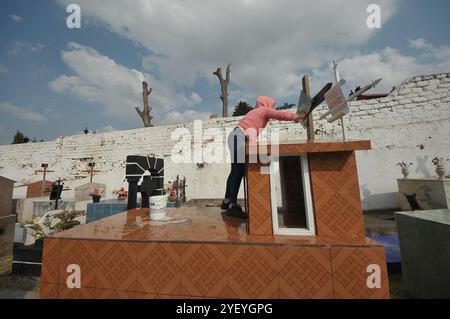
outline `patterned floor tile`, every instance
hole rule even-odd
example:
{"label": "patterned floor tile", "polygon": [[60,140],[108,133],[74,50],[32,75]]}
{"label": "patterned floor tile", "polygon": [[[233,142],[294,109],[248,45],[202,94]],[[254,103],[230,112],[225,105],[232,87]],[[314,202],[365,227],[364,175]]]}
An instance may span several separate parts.
{"label": "patterned floor tile", "polygon": [[180,245],[181,252],[181,295],[204,297],[227,297],[228,291],[227,268],[227,245],[222,245],[193,244],[191,245]]}
{"label": "patterned floor tile", "polygon": [[44,238],[44,243],[42,261],[41,282],[58,284],[59,280],[59,276],[60,256],[61,246],[62,240],[53,238]]}
{"label": "patterned floor tile", "polygon": [[42,282],[41,281],[40,288],[40,299],[57,299],[58,297],[58,286],[57,284],[53,284]]}
{"label": "patterned floor tile", "polygon": [[279,295],[279,283],[277,273],[277,268],[276,247],[258,246],[234,245],[229,247],[228,254],[228,268],[230,292],[230,297],[239,298],[277,298]]}
{"label": "patterned floor tile", "polygon": [[326,193],[322,197],[321,201],[315,201],[314,208],[318,235],[328,237],[350,237],[357,236],[362,237],[365,235],[363,215],[360,201],[357,201],[350,193]]}
{"label": "patterned floor tile", "polygon": [[78,265],[80,267],[81,277],[81,287],[86,287],[95,288],[97,261],[97,241],[83,240],[63,240],[61,251],[60,272],[60,284],[65,284],[68,277],[70,275],[67,271],[67,266],[74,264]]}
{"label": "patterned floor tile", "polygon": [[139,299],[138,294],[139,293],[127,291],[114,290],[102,289],[96,289],[95,292],[95,298],[98,299]]}
{"label": "patterned floor tile", "polygon": [[[345,299],[350,298],[389,298],[389,289],[384,248],[374,247],[376,248],[350,248],[332,247],[331,251],[334,291],[335,298]],[[367,284],[367,280],[371,273],[367,272],[368,266],[373,264],[378,265],[381,271],[381,288],[369,288]]]}
{"label": "patterned floor tile", "polygon": [[333,297],[333,287],[331,267],[330,252],[328,248],[312,248],[290,247],[277,247],[278,255],[280,290],[280,298],[319,298],[321,299]]}
{"label": "patterned floor tile", "polygon": [[125,242],[115,242],[110,241],[106,242],[99,242],[98,247],[98,257],[96,277],[96,287],[106,289],[115,289],[127,291],[135,291],[136,287],[136,273],[137,251],[137,244]]}
{"label": "patterned floor tile", "polygon": [[96,289],[92,288],[72,288],[74,289],[69,288],[65,285],[59,285],[58,288],[58,299],[95,299],[96,293]]}
{"label": "patterned floor tile", "polygon": [[251,235],[273,235],[272,220],[272,211],[271,204],[270,193],[249,193],[249,230]]}
{"label": "patterned floor tile", "polygon": [[354,152],[343,152],[339,153],[327,153],[309,154],[309,160],[311,175],[311,183],[313,189],[319,189],[323,192],[351,192],[358,188],[359,192],[359,186],[355,156]]}
{"label": "patterned floor tile", "polygon": [[177,245],[165,243],[146,243],[138,245],[137,272],[137,287],[135,291],[149,293],[180,295],[181,275],[181,254]]}
{"label": "patterned floor tile", "polygon": [[269,193],[270,191],[270,175],[266,174],[261,174],[261,166],[258,164],[250,164],[248,165],[247,174],[249,191],[253,193]]}

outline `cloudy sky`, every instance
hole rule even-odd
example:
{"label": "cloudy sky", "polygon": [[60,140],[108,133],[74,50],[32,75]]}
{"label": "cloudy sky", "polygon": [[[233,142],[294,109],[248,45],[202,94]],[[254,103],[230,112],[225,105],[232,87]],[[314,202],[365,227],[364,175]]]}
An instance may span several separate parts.
{"label": "cloudy sky", "polygon": [[[150,99],[153,109],[154,123],[158,125],[186,122],[221,113],[218,79],[211,74],[217,67],[232,62],[232,82],[230,86],[230,107],[243,100],[253,104],[258,95],[274,96],[279,104],[298,101],[300,74],[310,73],[313,90],[333,79],[330,65],[334,58],[339,62],[341,76],[347,80],[347,89],[380,77],[385,78],[378,90],[387,91],[410,76],[450,71],[450,18],[450,2],[446,0],[275,0],[106,0],[86,1],[64,0],[1,0],[0,16],[0,144],[10,143],[16,130],[21,130],[31,138],[50,140],[62,135],[78,134],[85,128],[100,131],[138,128],[143,125],[133,107],[141,105],[141,80],[145,78],[153,89]],[[69,29],[66,25],[66,8],[72,2],[81,7],[81,29]],[[366,27],[367,5],[377,3],[381,9],[382,25],[379,30]]]}

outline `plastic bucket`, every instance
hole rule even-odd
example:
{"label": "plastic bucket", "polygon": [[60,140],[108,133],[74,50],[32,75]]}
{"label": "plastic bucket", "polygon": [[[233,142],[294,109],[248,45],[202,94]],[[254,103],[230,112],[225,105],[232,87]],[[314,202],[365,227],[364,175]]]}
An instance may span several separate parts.
{"label": "plastic bucket", "polygon": [[151,220],[161,220],[166,218],[166,209],[168,197],[170,195],[166,194],[168,195],[153,196],[149,198],[150,214],[150,216],[149,216]]}
{"label": "plastic bucket", "polygon": [[166,217],[166,211],[167,210],[163,209],[158,210],[150,209],[150,219],[153,220],[164,220]]}
{"label": "plastic bucket", "polygon": [[167,193],[166,195],[152,196],[149,199],[149,203],[150,209],[158,210],[163,209],[165,209],[167,205],[168,196],[170,196]]}

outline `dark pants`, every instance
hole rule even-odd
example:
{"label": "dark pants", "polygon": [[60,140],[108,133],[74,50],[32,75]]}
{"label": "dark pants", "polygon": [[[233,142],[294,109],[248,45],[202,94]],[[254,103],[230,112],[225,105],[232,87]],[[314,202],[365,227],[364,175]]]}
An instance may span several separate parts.
{"label": "dark pants", "polygon": [[227,180],[227,185],[226,189],[225,198],[229,199],[231,203],[237,203],[237,198],[241,182],[245,174],[246,165],[245,160],[245,135],[243,131],[239,128],[235,128],[230,134],[228,138],[228,146],[230,150],[231,160],[231,170]]}

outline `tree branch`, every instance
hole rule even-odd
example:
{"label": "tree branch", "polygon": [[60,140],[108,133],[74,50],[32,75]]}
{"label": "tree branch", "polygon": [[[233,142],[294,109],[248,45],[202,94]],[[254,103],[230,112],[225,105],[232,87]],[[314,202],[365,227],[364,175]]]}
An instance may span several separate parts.
{"label": "tree branch", "polygon": [[222,82],[224,80],[222,74],[222,70],[220,66],[214,73],[213,71],[213,75],[216,75],[218,77],[220,82]]}
{"label": "tree branch", "polygon": [[226,81],[229,82],[230,80],[231,64],[230,62],[227,66],[226,71]]}

